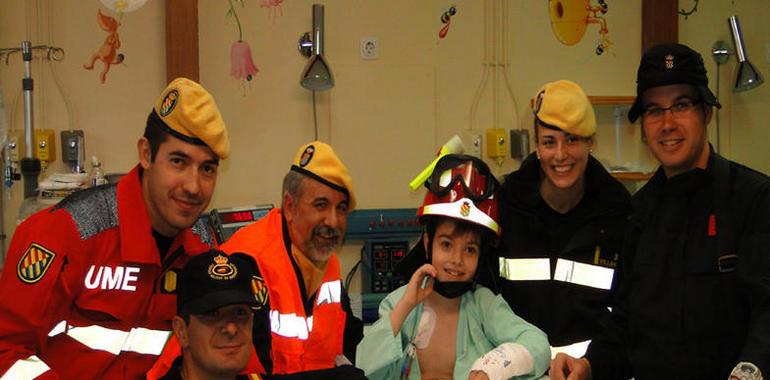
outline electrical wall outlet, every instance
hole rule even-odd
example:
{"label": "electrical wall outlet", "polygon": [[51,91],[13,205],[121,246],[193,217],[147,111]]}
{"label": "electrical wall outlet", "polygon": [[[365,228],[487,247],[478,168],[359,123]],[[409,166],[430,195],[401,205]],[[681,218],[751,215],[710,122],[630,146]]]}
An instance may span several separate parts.
{"label": "electrical wall outlet", "polygon": [[379,43],[377,37],[362,37],[360,41],[360,55],[361,59],[370,60],[378,59],[379,55]]}
{"label": "electrical wall outlet", "polygon": [[466,131],[468,130],[462,132],[462,140],[466,149],[465,154],[473,156],[479,158],[481,158],[482,139],[481,135],[472,131]]}

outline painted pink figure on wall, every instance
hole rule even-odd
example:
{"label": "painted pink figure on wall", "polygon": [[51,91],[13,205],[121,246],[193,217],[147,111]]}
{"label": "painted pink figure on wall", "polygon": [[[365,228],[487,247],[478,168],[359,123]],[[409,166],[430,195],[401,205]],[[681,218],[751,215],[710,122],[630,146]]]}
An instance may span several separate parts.
{"label": "painted pink figure on wall", "polygon": [[[248,43],[243,40],[243,36],[241,24],[235,7],[233,3],[234,0],[229,0],[229,9],[227,15],[234,17],[239,31],[239,38],[231,47],[230,57],[231,59],[231,68],[230,75],[239,80],[244,79],[250,82],[259,71],[253,61],[250,47]],[[236,0],[234,1],[244,7],[243,0]]]}
{"label": "painted pink figure on wall", "polygon": [[237,79],[246,79],[248,82],[252,80],[259,70],[258,70],[253,61],[250,47],[248,43],[244,41],[237,41],[232,44],[230,55],[231,61],[231,68],[230,75]]}
{"label": "painted pink figure on wall", "polygon": [[261,0],[260,7],[269,9],[269,16],[274,24],[276,19],[278,15],[282,16],[282,12],[281,3],[285,0]]}
{"label": "painted pink figure on wall", "polygon": [[106,76],[110,69],[110,65],[119,64],[124,61],[124,55],[116,52],[120,47],[120,38],[117,30],[120,24],[115,18],[103,15],[100,9],[97,12],[97,22],[100,27],[108,33],[102,45],[90,58],[88,62],[83,65],[86,70],[92,70],[96,61],[99,60],[103,62],[103,69],[99,76],[101,83],[106,83]]}

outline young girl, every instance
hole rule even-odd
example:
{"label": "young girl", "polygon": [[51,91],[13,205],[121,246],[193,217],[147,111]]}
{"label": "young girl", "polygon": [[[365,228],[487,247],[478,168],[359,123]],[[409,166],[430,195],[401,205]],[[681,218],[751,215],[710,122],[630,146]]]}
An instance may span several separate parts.
{"label": "young girl", "polygon": [[536,379],[546,372],[549,366],[550,350],[545,334],[514,314],[504,299],[476,282],[490,243],[496,239],[499,232],[497,204],[493,196],[498,184],[483,161],[470,156],[448,155],[439,160],[426,185],[429,189],[418,215],[425,227],[422,239],[409,255],[424,257],[424,264],[415,271],[408,284],[392,292],[382,301],[379,311],[380,318],[366,333],[357,350],[357,364],[370,379],[502,379]]}

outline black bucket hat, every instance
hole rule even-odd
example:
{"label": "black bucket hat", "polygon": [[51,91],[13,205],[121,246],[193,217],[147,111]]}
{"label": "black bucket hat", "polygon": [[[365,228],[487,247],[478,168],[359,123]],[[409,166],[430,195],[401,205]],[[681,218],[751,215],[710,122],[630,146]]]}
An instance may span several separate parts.
{"label": "black bucket hat", "polygon": [[721,109],[721,104],[708,87],[708,77],[701,54],[684,45],[671,43],[657,45],[647,50],[643,55],[637,73],[637,87],[636,98],[627,116],[630,122],[635,122],[643,111],[641,100],[642,95],[648,88],[677,84],[690,84],[697,89],[704,103]]}

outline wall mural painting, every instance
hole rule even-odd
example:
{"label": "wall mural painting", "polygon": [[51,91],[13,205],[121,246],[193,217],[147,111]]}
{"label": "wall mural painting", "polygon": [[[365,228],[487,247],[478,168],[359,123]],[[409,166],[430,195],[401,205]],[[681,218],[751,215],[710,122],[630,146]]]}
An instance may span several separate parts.
{"label": "wall mural painting", "polygon": [[557,39],[562,43],[566,45],[574,45],[581,41],[587,29],[589,24],[598,24],[600,28],[595,53],[600,55],[613,45],[608,36],[608,28],[606,20],[604,16],[608,11],[608,6],[605,0],[597,0],[598,5],[592,5],[590,0],[549,0],[549,15],[552,29]]}
{"label": "wall mural painting", "polygon": [[283,15],[281,4],[284,0],[261,0],[260,7],[268,9],[269,13],[269,17],[274,24],[277,17]]}
{"label": "wall mural painting", "polygon": [[227,17],[233,17],[238,28],[239,36],[238,40],[233,43],[230,50],[231,66],[230,75],[243,84],[245,89],[245,83],[253,80],[259,70],[254,63],[252,56],[250,45],[243,38],[243,29],[237,11],[236,4],[241,8],[245,8],[244,0],[228,0],[229,6]]}
{"label": "wall mural painting", "polygon": [[438,35],[440,39],[444,39],[448,33],[451,23],[451,18],[457,14],[456,5],[452,5],[449,9],[443,12],[441,16],[441,21],[444,25],[439,31]]}
{"label": "wall mural painting", "polygon": [[97,49],[83,65],[83,68],[87,70],[93,70],[97,61],[101,61],[102,65],[102,69],[99,75],[99,79],[102,84],[106,83],[107,75],[112,65],[122,64],[125,59],[125,55],[117,52],[121,45],[118,29],[120,27],[123,14],[134,11],[140,8],[145,4],[146,0],[101,0],[101,4],[117,14],[115,18],[102,13],[101,9],[97,9],[97,15],[96,20],[99,27],[107,33],[102,45]]}

